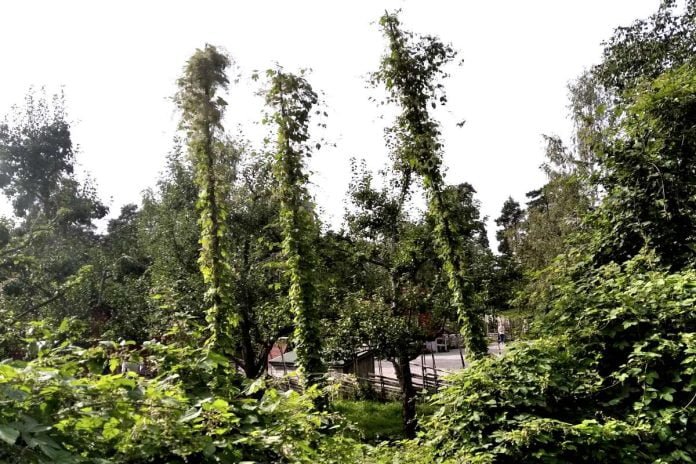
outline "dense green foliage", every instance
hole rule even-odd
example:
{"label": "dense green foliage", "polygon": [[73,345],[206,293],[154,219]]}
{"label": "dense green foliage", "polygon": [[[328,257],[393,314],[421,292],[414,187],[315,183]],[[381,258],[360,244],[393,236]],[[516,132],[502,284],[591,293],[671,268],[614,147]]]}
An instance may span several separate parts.
{"label": "dense green foliage", "polygon": [[[195,52],[185,65],[175,100],[181,113],[182,142],[176,141],[161,180],[143,196],[142,206],[126,205],[98,233],[95,221],[108,214],[91,182],[76,179],[74,147],[62,97],[49,99],[34,92],[0,124],[0,188],[13,205],[13,216],[0,219],[0,463],[216,463],[239,462],[322,463],[680,463],[696,461],[696,61],[696,2],[664,1],[654,16],[618,30],[606,43],[602,61],[570,85],[570,108],[575,130],[571,143],[547,136],[546,184],[528,193],[526,206],[509,197],[496,221],[499,255],[492,254],[472,184],[446,185],[440,128],[431,111],[446,103],[443,80],[456,51],[435,37],[404,32],[397,15],[388,13],[379,21],[389,47],[370,83],[386,90],[386,103],[397,107],[395,122],[386,132],[391,164],[376,174],[354,162],[343,229],[334,232],[321,226],[309,188],[308,159],[319,146],[309,134],[320,100],[304,76],[285,72],[280,66],[267,72],[265,121],[276,138],[259,149],[241,137],[232,140],[223,128],[230,58],[210,44]],[[329,384],[328,360],[354,365],[365,350],[392,364],[401,390],[401,403],[341,400],[342,386]],[[435,395],[418,394],[409,362],[423,354],[423,341],[460,329],[467,352],[467,368],[450,376]],[[498,356],[488,356],[483,313],[533,317],[531,329]],[[289,389],[290,379],[266,381],[268,358],[281,337],[287,337],[297,356],[302,394]],[[416,206],[419,188],[426,193],[425,212]],[[371,395],[362,377],[357,395]]]}
{"label": "dense green foliage", "polygon": [[230,285],[231,267],[227,259],[229,251],[226,230],[226,220],[229,213],[224,209],[224,198],[229,187],[228,183],[231,158],[228,145],[221,135],[223,115],[226,103],[218,93],[226,88],[228,81],[225,70],[230,64],[229,59],[209,44],[205,49],[197,51],[188,62],[183,76],[179,81],[180,90],[176,98],[182,112],[182,127],[186,132],[189,150],[195,170],[195,181],[199,192],[197,206],[200,216],[199,220],[201,249],[199,264],[207,288],[205,298],[210,306],[206,317],[210,333],[208,340],[210,349],[219,355],[228,356],[232,355],[231,328],[238,323],[238,315],[233,309],[233,294]]}
{"label": "dense green foliage", "polygon": [[[0,365],[0,386],[5,404],[12,404],[11,408],[4,407],[0,413],[0,458],[4,462],[119,463],[134,462],[173,463],[196,462],[344,462],[355,459],[359,449],[340,435],[327,435],[320,429],[331,419],[329,415],[315,413],[312,398],[292,392],[282,393],[268,389],[260,400],[256,392],[264,386],[260,383],[248,385],[246,392],[229,386],[223,394],[211,394],[206,387],[207,380],[217,375],[217,366],[203,349],[146,344],[140,352],[132,350],[129,345],[104,342],[93,348],[83,349],[53,340],[37,340],[46,343],[39,357],[31,362],[5,362]],[[130,361],[143,362],[155,377],[143,377],[134,372],[123,371]]]}
{"label": "dense green foliage", "polygon": [[610,131],[603,154],[605,168],[601,182],[607,191],[607,198],[599,214],[602,227],[611,228],[611,232],[602,233],[598,259],[606,261],[615,260],[620,262],[633,255],[644,246],[654,249],[663,263],[673,268],[680,268],[693,262],[696,227],[696,186],[693,181],[696,170],[696,134],[693,123],[696,113],[696,70],[692,64],[687,64],[666,72],[653,81],[644,83],[632,91],[627,105],[622,108],[622,124]]}
{"label": "dense green foliage", "polygon": [[684,462],[696,451],[690,438],[696,431],[696,419],[692,405],[696,386],[694,347],[695,340],[693,306],[696,293],[696,275],[691,271],[671,273],[659,269],[649,257],[641,255],[622,266],[610,265],[599,269],[586,279],[576,281],[567,275],[561,280],[553,306],[543,321],[546,326],[544,338],[518,345],[502,358],[482,360],[453,378],[454,385],[438,395],[434,402],[441,408],[427,425],[422,445],[430,448],[414,453],[435,456],[443,462]]}
{"label": "dense green foliage", "polygon": [[[595,96],[612,94],[621,79],[620,96],[611,103],[611,119],[595,114],[597,99],[586,99],[585,120],[578,122],[578,145],[572,153],[551,139],[549,158],[555,167],[545,188],[533,193],[522,222],[513,201],[508,202],[499,223],[505,246],[500,249],[530,271],[526,287],[516,302],[537,316],[533,340],[515,345],[505,356],[481,360],[451,378],[453,385],[440,392],[433,401],[439,408],[417,441],[405,443],[392,459],[402,462],[475,462],[490,463],[523,462],[692,462],[696,454],[692,439],[696,434],[694,348],[696,332],[694,254],[691,246],[693,230],[693,128],[696,115],[692,109],[694,69],[690,63],[672,59],[671,52],[659,55],[660,50],[672,50],[674,37],[683,37],[694,6],[690,1],[683,18],[673,18],[674,30],[659,24],[651,31],[641,21],[627,30],[663,42],[648,59],[664,67],[656,76],[648,62],[641,76],[624,74],[636,64],[625,56],[616,56],[624,47],[635,48],[636,35],[623,29],[608,43],[605,62],[583,77],[585,86],[596,85]],[[544,237],[554,237],[560,244],[551,255],[529,254],[530,246],[554,244]],[[670,15],[675,5],[667,1],[657,15]],[[574,224],[576,231],[563,231],[560,227]],[[539,210],[548,214],[535,218]]]}
{"label": "dense green foliage", "polygon": [[270,86],[265,95],[267,105],[275,111],[268,119],[277,127],[276,151],[274,169],[279,202],[280,225],[282,236],[282,249],[289,286],[288,295],[289,306],[294,318],[294,339],[299,369],[307,385],[321,385],[326,368],[323,359],[315,283],[316,263],[314,248],[319,232],[313,213],[313,207],[306,189],[307,176],[304,172],[304,158],[310,156],[308,124],[312,108],[319,100],[305,78],[277,70],[269,70]]}

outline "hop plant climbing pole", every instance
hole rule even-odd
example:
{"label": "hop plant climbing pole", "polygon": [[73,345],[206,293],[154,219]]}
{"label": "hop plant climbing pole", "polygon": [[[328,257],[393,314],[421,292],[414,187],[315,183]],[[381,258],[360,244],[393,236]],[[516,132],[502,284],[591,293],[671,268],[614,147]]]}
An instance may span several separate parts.
{"label": "hop plant climbing pole", "polygon": [[274,171],[277,182],[277,192],[280,202],[280,224],[283,238],[282,247],[289,284],[289,303],[294,319],[294,339],[298,366],[305,386],[322,386],[326,370],[321,354],[320,322],[316,301],[315,277],[316,259],[313,246],[318,238],[319,232],[311,201],[306,188],[308,176],[304,171],[304,161],[311,153],[308,128],[311,111],[318,101],[317,95],[303,77],[277,69],[268,71],[270,86],[266,93],[266,102],[273,113],[266,119],[277,128],[276,149]]}
{"label": "hop plant climbing pole", "polygon": [[462,326],[462,333],[467,353],[475,358],[488,352],[482,317],[468,301],[470,286],[466,276],[466,263],[458,239],[459,232],[454,222],[449,219],[450,209],[443,196],[444,180],[441,170],[442,160],[442,147],[439,124],[430,114],[430,109],[446,104],[447,100],[440,80],[448,76],[442,67],[453,60],[457,54],[452,47],[431,36],[417,37],[411,33],[401,30],[398,16],[386,12],[379,22],[388,41],[388,50],[382,60],[380,68],[372,77],[372,85],[383,84],[387,91],[386,103],[397,104],[401,110],[394,124],[388,131],[388,138],[401,168],[411,170],[421,178],[427,194],[428,212],[435,220],[435,241],[452,296],[452,302],[456,309]]}
{"label": "hop plant climbing pole", "polygon": [[237,321],[229,275],[231,271],[228,258],[227,231],[226,222],[227,214],[224,201],[228,186],[223,182],[230,167],[224,163],[226,146],[222,137],[222,119],[227,103],[218,93],[226,88],[229,82],[225,72],[230,65],[230,59],[211,45],[207,45],[202,49],[197,50],[187,63],[183,76],[178,80],[179,90],[175,98],[182,113],[181,128],[186,131],[189,152],[195,169],[195,181],[199,191],[197,207],[199,213],[200,245],[199,267],[207,287],[205,295],[208,306],[206,317],[209,333],[206,346],[213,355],[210,359],[217,360],[222,365],[227,363],[214,354],[229,358],[233,353],[233,346],[230,334]]}

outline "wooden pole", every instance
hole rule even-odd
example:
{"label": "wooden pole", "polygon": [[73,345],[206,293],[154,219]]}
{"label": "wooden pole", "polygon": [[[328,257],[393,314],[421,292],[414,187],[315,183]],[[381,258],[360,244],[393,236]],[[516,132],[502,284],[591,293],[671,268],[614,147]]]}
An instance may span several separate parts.
{"label": "wooden pole", "polygon": [[436,363],[434,353],[431,353],[432,360],[433,364],[432,369],[433,369],[433,373],[434,385],[436,389],[438,386],[438,378],[436,368]]}
{"label": "wooden pole", "polygon": [[285,376],[287,376],[287,368],[284,357],[284,353],[281,349],[281,358],[283,367],[284,375]]}
{"label": "wooden pole", "polygon": [[380,380],[381,390],[381,394],[383,400],[385,398],[384,385],[384,380],[382,367],[382,363],[381,359],[378,359],[378,365]]}

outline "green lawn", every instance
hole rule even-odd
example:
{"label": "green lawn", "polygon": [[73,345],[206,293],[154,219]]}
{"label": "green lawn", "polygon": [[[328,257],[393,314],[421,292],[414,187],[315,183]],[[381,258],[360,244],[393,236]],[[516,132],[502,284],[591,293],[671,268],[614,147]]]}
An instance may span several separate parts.
{"label": "green lawn", "polygon": [[[404,438],[402,429],[401,402],[388,402],[384,403],[370,400],[357,401],[353,400],[338,400],[332,403],[333,409],[343,415],[356,429],[355,437],[366,442],[373,443],[388,440],[398,440]],[[430,405],[418,403],[417,408],[419,419],[432,412]]]}

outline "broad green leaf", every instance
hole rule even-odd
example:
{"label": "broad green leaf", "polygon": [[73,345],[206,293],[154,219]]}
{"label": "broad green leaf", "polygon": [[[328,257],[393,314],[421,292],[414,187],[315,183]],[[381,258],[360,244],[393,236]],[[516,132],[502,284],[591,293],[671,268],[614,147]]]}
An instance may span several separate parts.
{"label": "broad green leaf", "polygon": [[16,429],[7,425],[0,425],[0,439],[8,444],[13,445],[16,441],[19,436],[20,432]]}

